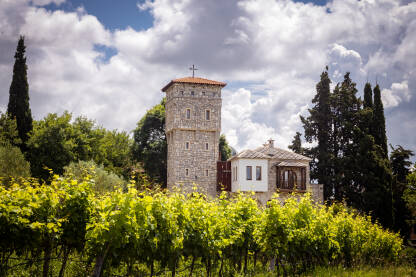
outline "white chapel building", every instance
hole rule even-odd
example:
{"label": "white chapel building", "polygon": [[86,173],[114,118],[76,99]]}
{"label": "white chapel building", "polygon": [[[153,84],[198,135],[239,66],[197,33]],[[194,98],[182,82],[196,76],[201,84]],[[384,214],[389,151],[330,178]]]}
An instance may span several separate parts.
{"label": "white chapel building", "polygon": [[292,192],[303,193],[310,192],[317,202],[323,202],[323,186],[310,183],[310,158],[285,150],[276,147],[271,139],[262,146],[252,150],[245,150],[233,156],[227,161],[220,161],[219,138],[221,131],[221,124],[222,88],[226,86],[226,83],[195,77],[186,77],[170,81],[162,90],[166,95],[166,125],[165,129],[168,147],[167,168],[167,186],[169,190],[179,188],[185,191],[191,191],[195,186],[202,192],[213,197],[223,190],[232,192],[243,191],[253,191],[261,204],[265,205],[275,192],[279,192],[279,197],[285,198]]}

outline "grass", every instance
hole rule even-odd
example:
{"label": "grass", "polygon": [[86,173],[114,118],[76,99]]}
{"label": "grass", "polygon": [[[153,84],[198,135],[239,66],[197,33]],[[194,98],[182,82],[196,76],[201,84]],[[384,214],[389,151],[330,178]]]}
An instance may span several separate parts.
{"label": "grass", "polygon": [[[416,277],[416,268],[408,265],[400,265],[396,266],[392,265],[386,266],[377,266],[373,267],[367,266],[363,266],[354,268],[332,267],[325,267],[327,268],[320,267],[310,272],[300,275],[295,275],[302,277]],[[277,276],[276,273],[267,272],[269,273],[259,273],[252,275],[247,276],[254,277],[273,277]],[[245,275],[237,275],[238,277],[242,277]]]}
{"label": "grass", "polygon": [[311,272],[302,276],[325,277],[330,277],[334,276],[341,277],[395,277],[393,276],[402,277],[412,277],[416,276],[416,269],[409,266],[388,266],[380,267],[382,266],[372,267],[367,266],[363,267],[347,269],[340,267],[318,268]]}

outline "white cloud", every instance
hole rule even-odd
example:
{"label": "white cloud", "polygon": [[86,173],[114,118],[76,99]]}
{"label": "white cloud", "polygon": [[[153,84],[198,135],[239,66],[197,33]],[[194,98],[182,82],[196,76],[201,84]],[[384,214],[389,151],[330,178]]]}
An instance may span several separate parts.
{"label": "white cloud", "polygon": [[43,6],[53,3],[57,5],[60,5],[66,1],[64,0],[32,0],[31,2],[35,5],[39,6]]}
{"label": "white cloud", "polygon": [[386,108],[394,107],[398,106],[402,101],[410,102],[411,96],[408,85],[408,81],[404,81],[400,83],[394,83],[392,84],[390,89],[383,89],[381,92],[382,99],[383,103]]}
{"label": "white cloud", "polygon": [[[29,77],[32,110],[38,120],[47,113],[67,110],[93,118],[106,127],[131,130],[147,109],[159,102],[163,95],[160,90],[169,80],[189,75],[188,66],[195,63],[199,68],[198,76],[229,82],[223,93],[223,130],[232,145],[239,150],[259,146],[272,136],[279,147],[287,147],[295,132],[301,130],[299,115],[306,114],[321,72],[327,64],[335,85],[347,70],[361,91],[366,78],[378,76],[383,89],[383,100],[387,108],[416,102],[410,93],[416,89],[415,77],[416,3],[402,5],[397,0],[332,0],[325,7],[289,1],[257,0],[224,1],[220,0],[150,0],[138,5],[139,9],[149,11],[154,17],[153,27],[138,32],[130,28],[113,31],[106,29],[98,19],[80,7],[73,13],[61,11],[51,12],[29,4],[29,0],[0,1],[0,86],[6,92],[10,84],[14,52],[19,33],[27,36]],[[115,55],[103,63],[103,52],[94,48],[97,44],[114,49]],[[402,140],[393,130],[398,126],[388,126],[394,145]],[[37,6],[53,2],[60,4],[62,0],[37,0]],[[4,92],[0,97],[0,107],[5,107],[8,95]],[[416,141],[410,147],[416,148]]]}

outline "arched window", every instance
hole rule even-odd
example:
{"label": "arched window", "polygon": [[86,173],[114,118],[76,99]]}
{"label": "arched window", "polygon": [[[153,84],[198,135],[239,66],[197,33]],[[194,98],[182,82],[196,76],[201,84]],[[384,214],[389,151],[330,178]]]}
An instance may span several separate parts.
{"label": "arched window", "polygon": [[281,178],[280,187],[283,189],[290,189],[292,190],[297,187],[297,176],[295,171],[291,170],[283,170],[281,174]]}

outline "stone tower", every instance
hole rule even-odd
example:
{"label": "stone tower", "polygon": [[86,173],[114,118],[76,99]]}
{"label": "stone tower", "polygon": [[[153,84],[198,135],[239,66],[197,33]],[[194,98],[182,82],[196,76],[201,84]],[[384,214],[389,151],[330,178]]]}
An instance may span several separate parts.
{"label": "stone tower", "polygon": [[216,195],[216,166],[219,156],[219,139],[221,128],[221,89],[226,85],[225,83],[194,77],[187,77],[173,80],[161,90],[166,93],[166,134],[168,146],[167,175],[167,183],[168,189],[178,186],[187,191],[191,190],[195,183],[198,185],[198,190],[212,196]]}

